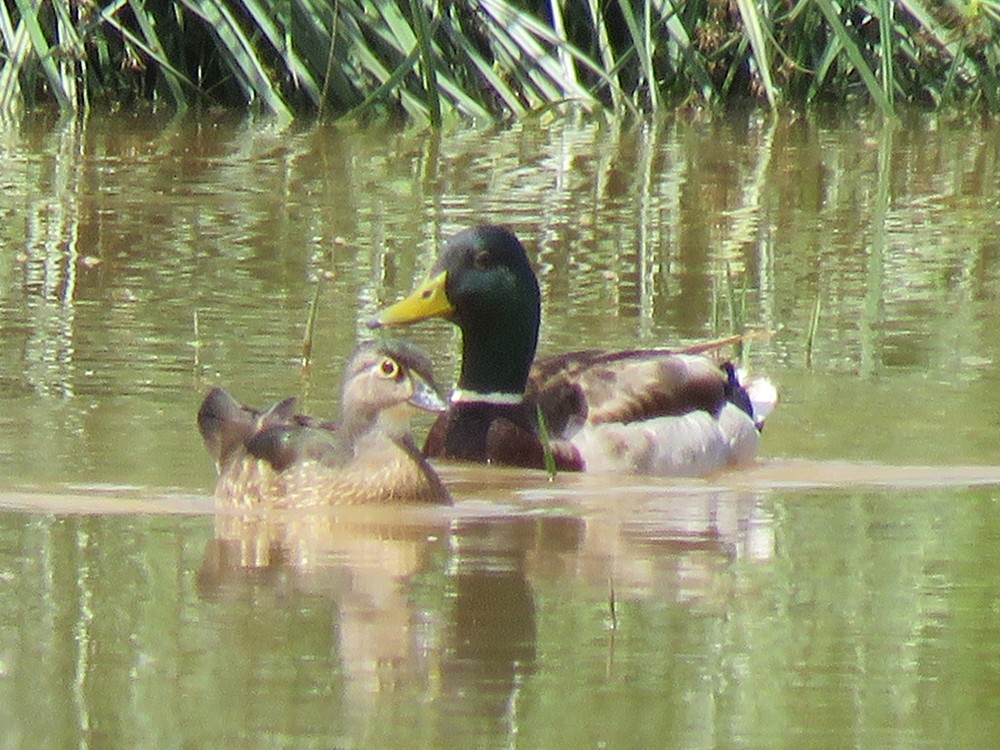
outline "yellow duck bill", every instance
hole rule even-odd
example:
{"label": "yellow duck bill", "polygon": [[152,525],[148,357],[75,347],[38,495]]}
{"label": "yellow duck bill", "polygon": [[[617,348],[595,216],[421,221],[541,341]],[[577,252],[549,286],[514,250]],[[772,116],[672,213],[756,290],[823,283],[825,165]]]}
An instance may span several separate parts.
{"label": "yellow duck bill", "polygon": [[446,293],[447,270],[426,280],[406,297],[387,308],[369,322],[369,328],[379,328],[385,326],[403,325],[437,317],[447,318],[455,311]]}

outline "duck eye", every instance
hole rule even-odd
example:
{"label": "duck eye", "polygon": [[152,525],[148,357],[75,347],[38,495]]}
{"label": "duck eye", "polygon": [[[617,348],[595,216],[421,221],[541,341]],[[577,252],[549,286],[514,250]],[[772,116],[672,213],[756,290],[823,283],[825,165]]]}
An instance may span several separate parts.
{"label": "duck eye", "polygon": [[491,268],[493,264],[491,256],[489,252],[483,249],[476,254],[473,262],[476,269],[483,270]]}
{"label": "duck eye", "polygon": [[387,378],[395,378],[398,374],[400,370],[399,364],[389,358],[384,358],[379,366],[379,370],[382,375]]}

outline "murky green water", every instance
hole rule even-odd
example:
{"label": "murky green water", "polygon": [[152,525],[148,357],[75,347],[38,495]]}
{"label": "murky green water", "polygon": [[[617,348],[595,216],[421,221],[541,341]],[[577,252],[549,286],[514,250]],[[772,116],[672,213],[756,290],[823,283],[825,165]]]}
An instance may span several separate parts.
{"label": "murky green water", "polygon": [[[914,118],[895,131],[862,121],[823,127],[807,120],[675,123],[648,129],[534,121],[511,129],[430,134],[342,129],[275,132],[263,125],[207,118],[191,121],[34,122],[0,131],[0,501],[0,741],[6,747],[974,747],[1000,743],[1000,388],[994,360],[1000,336],[1000,129],[988,124]],[[211,516],[212,469],[192,422],[201,394],[216,382],[261,405],[296,392],[311,412],[335,414],[340,367],[375,309],[406,291],[430,264],[438,240],[481,220],[512,225],[538,260],[545,304],[541,349],[681,343],[716,336],[747,324],[774,332],[750,345],[750,366],[776,379],[783,401],[765,430],[761,468],[715,481],[606,480],[444,467],[459,502],[454,510],[248,519]],[[435,357],[442,381],[455,376],[455,332],[432,325],[410,331]],[[307,309],[322,278],[313,368],[298,366]],[[819,323],[811,345],[807,334],[818,302]]]}

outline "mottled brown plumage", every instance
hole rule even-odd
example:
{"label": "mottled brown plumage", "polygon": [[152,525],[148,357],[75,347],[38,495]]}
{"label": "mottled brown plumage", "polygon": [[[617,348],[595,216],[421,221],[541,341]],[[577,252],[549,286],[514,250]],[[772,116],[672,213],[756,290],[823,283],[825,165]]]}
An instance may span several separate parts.
{"label": "mottled brown plumage", "polygon": [[295,399],[286,399],[264,412],[241,405],[220,387],[212,390],[202,402],[197,421],[207,449],[216,462],[219,472],[215,495],[218,505],[242,508],[262,506],[280,508],[387,502],[447,503],[451,500],[439,478],[417,447],[408,431],[408,413],[413,407],[440,412],[445,407],[433,383],[429,358],[414,348],[401,342],[381,342],[361,345],[352,356],[346,369],[339,424],[294,414]]}

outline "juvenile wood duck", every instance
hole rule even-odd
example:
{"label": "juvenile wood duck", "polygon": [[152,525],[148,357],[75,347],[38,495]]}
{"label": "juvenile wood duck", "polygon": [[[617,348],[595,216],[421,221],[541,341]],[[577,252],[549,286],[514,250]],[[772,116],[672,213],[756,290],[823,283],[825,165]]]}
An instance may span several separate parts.
{"label": "juvenile wood duck", "polygon": [[446,405],[434,384],[430,359],[417,348],[402,342],[381,341],[359,345],[348,362],[343,385],[340,423],[334,423],[294,414],[295,398],[289,398],[262,412],[242,405],[220,387],[212,389],[200,406],[197,422],[205,444],[216,462],[219,475],[214,493],[218,504],[239,507],[265,506],[280,508],[388,502],[425,503],[451,503],[447,491],[408,433],[412,407],[429,411],[445,411]]}
{"label": "juvenile wood duck", "polygon": [[461,373],[448,410],[432,426],[423,449],[427,456],[531,467],[544,467],[544,451],[539,435],[539,412],[544,416],[553,456],[558,469],[697,476],[753,462],[763,421],[776,401],[776,390],[766,378],[744,387],[733,366],[690,351],[644,350],[609,352],[586,350],[535,359],[540,317],[540,289],[524,248],[512,232],[497,226],[478,226],[461,232],[448,241],[425,281],[408,296],[384,310],[368,324],[373,328],[404,325],[431,318],[443,318],[458,326],[462,334]]}

